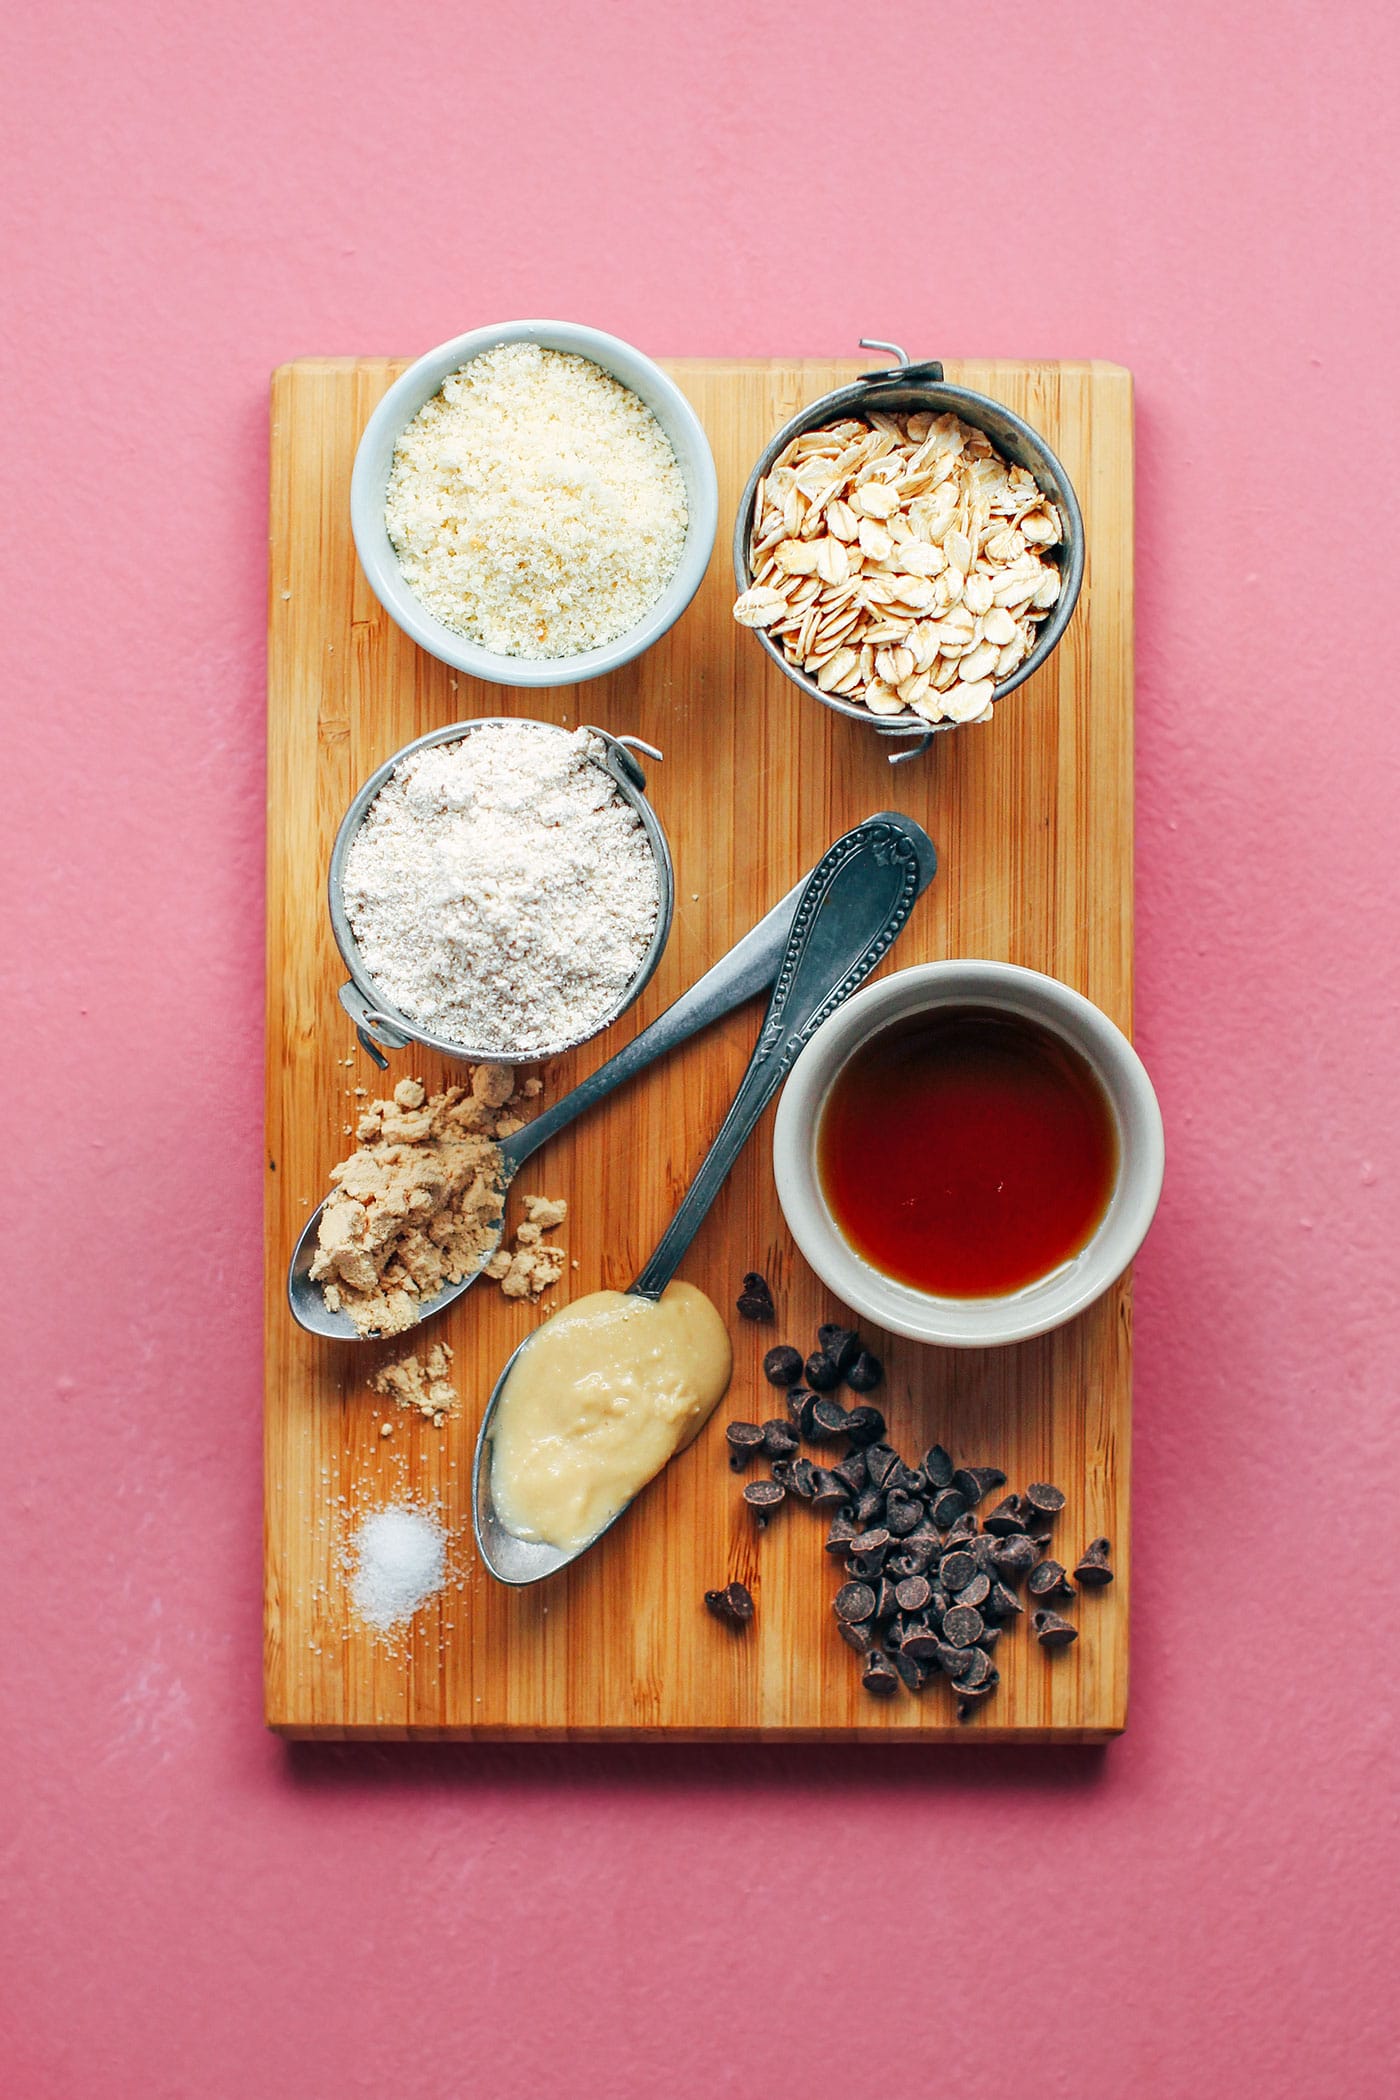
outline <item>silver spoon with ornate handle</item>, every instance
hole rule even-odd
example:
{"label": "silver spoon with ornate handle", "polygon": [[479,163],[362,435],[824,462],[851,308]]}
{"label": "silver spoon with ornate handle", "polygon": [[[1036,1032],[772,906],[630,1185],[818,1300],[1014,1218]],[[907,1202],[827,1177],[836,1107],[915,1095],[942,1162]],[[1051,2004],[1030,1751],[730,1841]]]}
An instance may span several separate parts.
{"label": "silver spoon with ornate handle", "polygon": [[[662,1015],[582,1082],[501,1143],[503,1187],[539,1148],[641,1070],[772,984],[780,966],[797,905],[806,885],[803,879]],[[347,1313],[328,1309],[321,1285],[310,1276],[324,1202],[310,1216],[297,1241],[289,1266],[287,1292],[290,1311],[303,1329],[328,1339],[365,1341]],[[479,1270],[445,1287],[421,1305],[418,1326],[461,1296],[476,1280]],[[937,864],[932,844],[920,831],[919,890],[933,878]],[[905,824],[910,821],[892,814],[870,820]]]}
{"label": "silver spoon with ornate handle", "polygon": [[[851,830],[834,844],[803,886],[764,1023],[731,1107],[674,1218],[629,1290],[630,1294],[656,1301],[670,1282],[746,1140],[803,1048],[824,1022],[865,981],[899,935],[936,862],[932,841],[911,818],[886,813]],[[491,1483],[493,1417],[517,1357],[536,1339],[532,1334],[510,1356],[487,1403],[477,1441],[473,1474],[473,1519],[477,1546],[488,1569],[502,1581],[517,1586],[533,1583],[569,1565],[603,1536],[623,1510],[582,1546],[563,1548],[510,1533],[496,1514]]]}

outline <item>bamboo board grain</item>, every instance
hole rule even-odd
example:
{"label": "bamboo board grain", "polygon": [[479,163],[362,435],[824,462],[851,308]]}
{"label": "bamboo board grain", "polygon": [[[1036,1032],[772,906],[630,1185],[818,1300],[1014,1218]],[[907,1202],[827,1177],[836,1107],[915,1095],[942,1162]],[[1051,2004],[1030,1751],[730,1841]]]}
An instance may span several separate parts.
{"label": "bamboo board grain", "polygon": [[[358,785],[397,746],[451,720],[507,711],[636,733],[665,751],[650,788],[676,857],[678,898],[672,941],[646,996],[615,1031],[548,1069],[549,1094],[567,1088],[663,1008],[789,887],[843,828],[885,805],[914,814],[937,840],[942,868],[887,967],[953,955],[998,957],[1053,972],[1130,1026],[1132,942],[1132,402],[1130,374],[1105,364],[954,363],[949,377],[1002,398],[1048,434],[1079,490],[1089,536],[1086,586],[1066,638],[1046,669],[998,710],[995,723],[937,739],[928,757],[891,771],[882,741],[798,695],[730,618],[729,529],[741,483],[767,436],[803,402],[851,378],[852,363],[669,363],[709,430],[721,482],[720,540],[698,601],[661,645],[611,679],[538,696],[473,683],[421,653],[383,614],[359,571],[349,530],[349,472],[363,421],[403,363],[388,359],[302,359],[273,378],[269,671],[265,1524],[265,1693],[268,1724],[299,1737],[1102,1739],[1123,1728],[1126,1710],[1129,1574],[1130,1282],[1060,1333],[998,1353],[939,1352],[879,1336],[893,1441],[913,1455],[937,1436],[964,1461],[1001,1463],[1016,1483],[1051,1477],[1070,1494],[1060,1536],[1072,1548],[1100,1532],[1115,1540],[1117,1583],[1082,1602],[1080,1643],[1051,1659],[1016,1625],[998,1647],[1002,1689],[961,1728],[944,1684],[882,1705],[865,1694],[828,1611],[837,1576],[818,1518],[796,1510],[757,1536],[723,1457],[725,1416],[771,1412],[758,1360],[778,1335],[802,1340],[839,1310],[795,1253],[771,1187],[769,1110],[683,1269],[726,1308],[745,1269],[767,1271],[781,1311],[778,1332],[738,1323],[731,1399],[606,1541],[564,1577],[520,1594],[499,1587],[474,1563],[468,1481],[479,1407],[501,1362],[541,1315],[480,1284],[436,1325],[453,1346],[464,1408],[441,1432],[399,1416],[385,1440],[364,1377],[390,1350],[318,1342],[293,1325],[282,1283],[291,1244],[345,1147],[356,1086],[378,1087],[344,1014],[322,886],[335,827]],[[570,1199],[568,1294],[626,1284],[655,1240],[720,1120],[754,1038],[754,1006],[640,1079],[532,1162],[519,1186]],[[342,1554],[354,1514],[406,1488],[438,1500],[453,1531],[457,1583],[396,1648],[374,1640],[348,1613]],[[755,1591],[757,1624],[739,1640],[706,1616],[701,1591],[736,1576]],[[412,1051],[393,1060],[435,1088],[459,1074]]]}

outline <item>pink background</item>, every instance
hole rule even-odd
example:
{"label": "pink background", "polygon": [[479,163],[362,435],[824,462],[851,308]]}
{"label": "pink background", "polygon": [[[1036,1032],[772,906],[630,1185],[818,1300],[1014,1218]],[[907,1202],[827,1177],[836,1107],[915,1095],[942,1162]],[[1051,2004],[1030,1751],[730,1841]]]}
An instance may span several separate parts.
{"label": "pink background", "polygon": [[[1044,2095],[1377,2100],[1396,2091],[1394,1664],[1397,1521],[1395,650],[1397,15],[1385,4],[996,5],[424,6],[44,5],[10,11],[3,55],[10,700],[4,857],[7,1213],[0,2085],[14,2099],[382,2093],[845,2094],[853,2077],[925,2092],[952,2073]],[[1105,1754],[288,1749],[262,1732],[259,1709],[261,901],[267,375],[297,352],[414,352],[479,322],[539,312],[589,319],[660,353],[848,353],[867,331],[929,354],[1095,355],[1131,365],[1139,382],[1139,1033],[1169,1124],[1168,1193],[1139,1272],[1135,1665],[1129,1735]]]}

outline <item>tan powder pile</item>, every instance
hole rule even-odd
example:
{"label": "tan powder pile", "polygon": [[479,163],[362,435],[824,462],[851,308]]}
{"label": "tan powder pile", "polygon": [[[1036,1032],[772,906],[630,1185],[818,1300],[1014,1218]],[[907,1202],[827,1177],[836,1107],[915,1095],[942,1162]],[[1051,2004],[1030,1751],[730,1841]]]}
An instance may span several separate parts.
{"label": "tan powder pile", "polygon": [[535,1299],[560,1280],[567,1262],[567,1249],[556,1243],[544,1243],[543,1234],[561,1224],[568,1212],[565,1200],[526,1195],[524,1199],[525,1220],[518,1225],[509,1245],[503,1244],[486,1264],[486,1274],[497,1280],[505,1297]]}
{"label": "tan powder pile", "polygon": [[420,1081],[398,1081],[392,1100],[372,1101],[357,1125],[358,1150],[331,1171],[335,1189],[323,1209],[311,1278],[322,1284],[328,1308],[346,1311],[361,1334],[401,1332],[417,1324],[421,1302],[479,1268],[497,1241],[503,1209],[498,1141],[521,1127],[523,1119],[508,1112],[514,1096],[514,1075],[508,1066],[480,1065],[472,1073],[470,1089],[457,1086],[428,1098]]}
{"label": "tan powder pile", "polygon": [[436,1342],[423,1355],[409,1354],[386,1364],[367,1381],[370,1389],[383,1397],[391,1398],[400,1409],[417,1413],[440,1428],[446,1416],[456,1411],[459,1395],[449,1376],[453,1353],[447,1342]]}

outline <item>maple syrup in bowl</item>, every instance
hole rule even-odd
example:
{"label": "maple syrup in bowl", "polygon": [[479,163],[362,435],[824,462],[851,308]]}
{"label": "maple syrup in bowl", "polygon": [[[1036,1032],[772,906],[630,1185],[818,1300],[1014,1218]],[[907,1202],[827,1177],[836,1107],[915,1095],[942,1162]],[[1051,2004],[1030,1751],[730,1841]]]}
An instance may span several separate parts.
{"label": "maple syrup in bowl", "polygon": [[1149,1078],[1124,1034],[1089,1000],[1053,978],[1000,963],[971,961],[916,966],[869,986],[825,1025],[799,1060],[782,1098],[774,1138],[775,1177],[788,1224],[808,1262],[845,1303],[889,1330],[948,1346],[982,1346],[1022,1339],[1061,1324],[1103,1294],[1127,1268],[1148,1228],[1160,1193],[1163,1161],[1161,1118]]}

